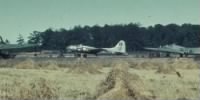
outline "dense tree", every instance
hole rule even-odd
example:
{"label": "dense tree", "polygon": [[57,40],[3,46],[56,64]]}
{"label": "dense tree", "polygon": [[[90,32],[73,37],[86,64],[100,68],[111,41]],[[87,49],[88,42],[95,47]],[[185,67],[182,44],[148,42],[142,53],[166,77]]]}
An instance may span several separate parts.
{"label": "dense tree", "polygon": [[5,41],[5,44],[10,44],[10,42],[7,38]]}
{"label": "dense tree", "polygon": [[44,49],[55,50],[64,50],[66,46],[73,44],[82,44],[89,45],[97,47],[109,47],[113,46],[120,40],[125,40],[127,45],[127,50],[130,51],[142,50],[145,47],[157,47],[161,45],[163,45],[175,43],[179,45],[181,45],[189,47],[195,47],[200,46],[200,25],[185,24],[181,25],[171,24],[165,25],[157,24],[153,26],[145,27],[141,27],[141,25],[136,23],[132,23],[128,24],[108,25],[107,24],[103,26],[96,25],[92,26],[86,26],[82,27],[80,26],[76,26],[72,29],[67,30],[65,29],[54,30],[50,28],[42,32],[35,31],[29,35],[29,43],[37,43],[41,42]]}
{"label": "dense tree", "polygon": [[22,35],[20,34],[19,33],[18,40],[16,42],[21,45],[24,44],[24,39]]}
{"label": "dense tree", "polygon": [[32,31],[34,32],[29,34],[31,35],[27,38],[29,39],[28,42],[30,44],[39,44],[43,41],[42,40],[40,32],[36,31]]}

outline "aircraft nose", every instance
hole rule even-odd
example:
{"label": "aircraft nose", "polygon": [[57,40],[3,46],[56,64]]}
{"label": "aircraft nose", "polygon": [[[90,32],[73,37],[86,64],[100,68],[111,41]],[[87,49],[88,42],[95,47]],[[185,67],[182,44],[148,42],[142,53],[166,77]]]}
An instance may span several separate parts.
{"label": "aircraft nose", "polygon": [[72,48],[69,46],[67,46],[66,49],[68,51]]}
{"label": "aircraft nose", "polygon": [[67,46],[66,49],[70,49],[70,46]]}
{"label": "aircraft nose", "polygon": [[68,50],[66,51],[70,52],[74,50],[74,47],[73,46],[69,46],[65,48]]}

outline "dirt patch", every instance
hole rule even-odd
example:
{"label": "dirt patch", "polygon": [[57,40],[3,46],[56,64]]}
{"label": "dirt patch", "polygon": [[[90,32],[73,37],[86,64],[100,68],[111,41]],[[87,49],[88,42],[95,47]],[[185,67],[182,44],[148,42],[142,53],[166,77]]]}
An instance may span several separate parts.
{"label": "dirt patch", "polygon": [[107,99],[112,100],[116,99],[123,100],[127,99],[136,100],[148,100],[150,99],[146,96],[142,94],[144,89],[144,85],[140,79],[138,75],[134,74],[130,74],[128,71],[129,67],[129,65],[127,62],[123,61],[118,61],[114,63],[113,64],[113,68],[109,73],[107,77],[104,81],[101,82],[97,88],[97,92],[94,98],[98,100],[103,100]]}

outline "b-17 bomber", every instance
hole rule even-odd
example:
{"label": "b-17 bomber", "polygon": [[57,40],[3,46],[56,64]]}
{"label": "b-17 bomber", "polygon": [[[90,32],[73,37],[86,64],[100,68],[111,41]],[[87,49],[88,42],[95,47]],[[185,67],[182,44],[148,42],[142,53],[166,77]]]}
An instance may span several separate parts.
{"label": "b-17 bomber", "polygon": [[105,54],[118,55],[128,55],[126,51],[126,45],[124,40],[121,40],[116,44],[117,45],[111,48],[98,48],[90,46],[79,44],[81,45],[71,45],[66,48],[68,52],[70,52],[75,53],[73,54],[77,57],[82,57],[80,56],[85,57],[87,57],[87,54],[93,54],[97,56],[97,55],[101,54]]}
{"label": "b-17 bomber", "polygon": [[37,50],[40,46],[40,44],[6,44],[3,40],[1,36],[0,39],[0,58],[6,59],[10,58],[14,58],[18,52],[29,51],[33,51],[33,52]]}
{"label": "b-17 bomber", "polygon": [[170,56],[170,54],[179,54],[180,56],[181,57],[189,55],[200,55],[200,47],[194,48],[190,48],[174,44],[169,44],[171,45],[167,45],[161,46],[157,48],[151,48],[147,47],[143,49],[157,52],[162,52],[167,53],[167,56]]}

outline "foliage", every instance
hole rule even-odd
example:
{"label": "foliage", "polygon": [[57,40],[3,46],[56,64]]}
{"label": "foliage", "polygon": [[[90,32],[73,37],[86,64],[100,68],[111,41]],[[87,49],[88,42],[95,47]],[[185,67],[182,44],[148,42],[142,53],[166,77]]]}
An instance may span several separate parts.
{"label": "foliage", "polygon": [[76,26],[72,29],[67,30],[63,28],[58,30],[54,30],[50,28],[42,32],[35,31],[31,33],[29,39],[29,43],[36,43],[41,42],[44,49],[53,50],[64,50],[66,46],[73,44],[82,44],[89,45],[97,47],[109,47],[113,46],[120,40],[125,40],[125,41],[127,45],[127,50],[132,51],[142,50],[143,47],[157,47],[161,45],[163,45],[175,43],[179,45],[190,47],[195,47],[199,46],[200,42],[199,40],[200,36],[200,25],[184,24],[183,25],[171,24],[165,25],[157,24],[153,26],[146,27],[142,27],[140,24],[130,23],[131,24],[126,24],[108,25],[100,26],[96,25],[92,26]]}
{"label": "foliage", "polygon": [[19,33],[18,40],[16,42],[21,45],[24,44],[24,39],[22,35],[20,34]]}
{"label": "foliage", "polygon": [[32,31],[34,32],[29,34],[31,35],[27,38],[29,38],[28,43],[31,44],[37,44],[41,43],[42,39],[41,41],[41,36],[40,32],[36,31]]}

